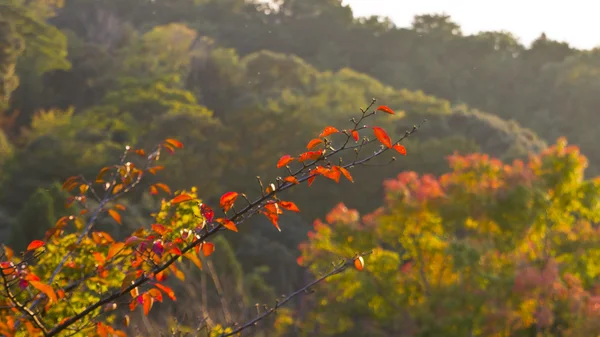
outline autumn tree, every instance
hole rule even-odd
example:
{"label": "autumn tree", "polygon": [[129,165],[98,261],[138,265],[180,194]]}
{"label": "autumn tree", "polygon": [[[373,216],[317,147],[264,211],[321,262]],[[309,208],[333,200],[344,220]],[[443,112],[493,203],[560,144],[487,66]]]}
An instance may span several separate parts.
{"label": "autumn tree", "polygon": [[323,336],[344,336],[351,332],[366,336],[532,336],[573,336],[594,335],[600,332],[598,322],[600,294],[598,290],[600,233],[597,226],[600,215],[600,184],[598,179],[587,180],[583,175],[588,162],[577,147],[567,145],[566,139],[559,139],[555,145],[525,162],[519,160],[505,164],[484,154],[454,155],[447,158],[452,171],[439,177],[402,171],[396,178],[384,181],[386,203],[375,212],[363,216],[341,203],[322,220],[316,221],[307,241],[300,246],[302,254],[298,262],[318,274],[328,260],[373,248],[373,254],[365,258],[364,273],[356,275],[340,274],[317,290],[319,297],[300,322],[305,331],[316,331]]}

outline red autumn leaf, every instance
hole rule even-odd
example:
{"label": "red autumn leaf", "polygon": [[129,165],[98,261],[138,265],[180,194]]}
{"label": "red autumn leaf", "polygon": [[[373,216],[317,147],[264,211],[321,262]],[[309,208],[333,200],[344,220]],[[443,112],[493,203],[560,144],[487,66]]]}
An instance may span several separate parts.
{"label": "red autumn leaf", "polygon": [[228,192],[224,194],[223,194],[220,199],[220,207],[226,212],[232,207],[234,203],[238,196],[238,192]]}
{"label": "red autumn leaf", "polygon": [[373,130],[376,137],[382,144],[389,148],[393,147],[392,146],[391,140],[388,134],[387,134],[385,130],[379,127],[373,127]]}
{"label": "red autumn leaf", "polygon": [[214,217],[214,211],[208,206],[204,204],[201,204],[200,209],[202,215],[206,220],[207,223],[209,223],[213,221]]}
{"label": "red autumn leaf", "polygon": [[403,155],[405,155],[407,154],[406,149],[403,145],[397,144],[392,147],[398,152]]}
{"label": "red autumn leaf", "polygon": [[269,212],[263,211],[262,214],[264,214],[273,224],[280,233],[281,231],[281,230],[278,224],[278,216],[277,212]]}
{"label": "red autumn leaf", "polygon": [[392,109],[387,106],[380,106],[376,109],[379,111],[380,111],[390,114],[395,114],[395,113]]}
{"label": "red autumn leaf", "polygon": [[128,246],[133,246],[138,244],[144,241],[144,240],[136,236],[132,236],[127,239],[126,238],[125,244]]}
{"label": "red autumn leaf", "polygon": [[187,194],[180,194],[171,200],[171,205],[176,204],[192,200],[194,199],[193,197]]}
{"label": "red autumn leaf", "polygon": [[354,264],[356,269],[360,271],[362,271],[364,268],[364,258],[363,260],[362,256],[360,256],[354,260]]}
{"label": "red autumn leaf", "polygon": [[341,167],[338,167],[341,172],[350,182],[354,182],[354,181],[348,170],[346,168],[339,166]]}
{"label": "red autumn leaf", "polygon": [[170,138],[165,140],[166,143],[176,148],[183,148],[183,144],[179,141],[178,140]]}
{"label": "red autumn leaf", "polygon": [[149,192],[153,195],[157,195],[158,193],[158,192],[157,188],[153,185],[152,184],[149,188]]}
{"label": "red autumn leaf", "polygon": [[289,156],[291,155],[283,155],[279,160],[277,164],[277,168],[280,168],[285,166],[294,160],[296,158]]}
{"label": "red autumn leaf", "polygon": [[176,297],[174,291],[170,288],[161,284],[157,283],[156,282],[155,286],[164,292],[167,296],[171,298],[171,300],[176,301]]}
{"label": "red autumn leaf", "polygon": [[214,252],[215,248],[214,244],[209,242],[206,242],[202,244],[202,250],[205,256],[207,257],[211,255]]}
{"label": "red autumn leaf", "polygon": [[121,224],[121,218],[120,214],[116,211],[112,209],[109,209],[108,212],[111,217],[119,224]]}
{"label": "red autumn leaf", "polygon": [[27,250],[28,251],[34,250],[40,247],[44,246],[44,242],[40,240],[34,240],[28,245]]}
{"label": "red autumn leaf", "polygon": [[285,177],[283,180],[290,183],[295,184],[299,184],[299,182],[296,177],[292,176],[287,176],[289,177]]}
{"label": "red autumn leaf", "polygon": [[323,143],[323,140],[318,138],[314,138],[316,139],[313,139],[308,143],[307,148],[309,150],[313,148],[319,144]]}
{"label": "red autumn leaf", "polygon": [[300,212],[300,211],[296,204],[292,202],[288,201],[279,201],[279,205],[283,208],[290,211],[296,212]]}
{"label": "red autumn leaf", "polygon": [[310,187],[316,178],[316,175],[314,175],[312,176],[307,179],[307,183],[309,187]]}
{"label": "red autumn leaf", "polygon": [[327,137],[328,136],[335,133],[337,133],[340,131],[336,128],[331,126],[327,126],[319,136],[319,138]]}
{"label": "red autumn leaf", "polygon": [[322,156],[323,152],[323,150],[319,150],[317,151],[311,151],[304,153],[300,155],[299,161],[302,162],[309,160],[317,160]]}
{"label": "red autumn leaf", "polygon": [[352,132],[352,136],[355,140],[357,143],[359,139],[359,134],[357,130],[353,130]]}

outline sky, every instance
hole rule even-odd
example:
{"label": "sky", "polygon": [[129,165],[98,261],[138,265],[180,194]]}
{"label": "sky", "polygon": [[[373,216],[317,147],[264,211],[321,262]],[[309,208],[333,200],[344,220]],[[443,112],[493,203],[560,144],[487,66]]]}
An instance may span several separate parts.
{"label": "sky", "polygon": [[590,49],[600,45],[600,22],[597,10],[600,10],[600,0],[505,0],[501,1],[481,0],[343,0],[343,4],[349,4],[353,10],[355,16],[381,15],[390,17],[398,27],[409,27],[414,16],[420,14],[444,13],[450,15],[453,20],[458,23],[465,34],[472,34],[482,31],[493,31],[504,30],[513,33],[526,47],[544,31],[549,39],[568,42],[572,46],[581,49]]}

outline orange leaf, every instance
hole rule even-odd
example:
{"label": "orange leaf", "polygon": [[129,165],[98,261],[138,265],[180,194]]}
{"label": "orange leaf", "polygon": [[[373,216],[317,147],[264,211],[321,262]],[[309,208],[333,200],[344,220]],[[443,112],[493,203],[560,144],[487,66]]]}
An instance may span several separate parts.
{"label": "orange leaf", "polygon": [[57,296],[52,287],[51,286],[38,281],[29,281],[30,284],[35,288],[42,292],[54,303],[58,301]]}
{"label": "orange leaf", "polygon": [[307,148],[309,150],[313,148],[319,144],[323,143],[323,140],[318,138],[314,138],[316,139],[313,139],[308,143]]}
{"label": "orange leaf", "polygon": [[222,223],[224,227],[232,231],[237,232],[238,232],[238,230],[236,225],[233,221],[227,220],[223,220]]}
{"label": "orange leaf", "polygon": [[148,292],[153,298],[159,302],[162,302],[162,294],[159,289],[155,288],[148,290]]}
{"label": "orange leaf", "polygon": [[376,109],[379,111],[380,111],[390,114],[395,114],[395,113],[392,109],[387,106],[380,106]]}
{"label": "orange leaf", "polygon": [[277,164],[277,168],[281,168],[281,167],[285,166],[294,160],[296,158],[289,156],[291,155],[283,155],[279,160]]}
{"label": "orange leaf", "polygon": [[363,260],[362,256],[360,256],[354,260],[354,264],[356,269],[360,271],[362,271],[364,268],[364,258]]}
{"label": "orange leaf", "polygon": [[349,181],[354,182],[354,181],[348,170],[345,168],[340,166],[339,169],[341,172]]}
{"label": "orange leaf", "polygon": [[337,133],[340,131],[334,127],[330,126],[327,126],[319,136],[319,138],[327,137],[328,136],[332,134]]}
{"label": "orange leaf", "polygon": [[156,232],[156,233],[160,235],[164,235],[169,232],[171,231],[163,226],[164,225],[158,224],[152,224],[151,226],[152,230]]}
{"label": "orange leaf", "polygon": [[96,331],[99,336],[102,337],[108,337],[109,332],[107,328],[107,326],[103,325],[103,323],[102,322],[98,322]]}
{"label": "orange leaf", "polygon": [[238,192],[228,192],[224,194],[223,194],[220,199],[220,207],[226,212],[232,207],[234,203],[238,196]]}
{"label": "orange leaf", "polygon": [[152,307],[153,303],[153,299],[147,292],[142,295],[143,302],[143,306],[144,314],[147,316]]}
{"label": "orange leaf", "polygon": [[170,189],[167,184],[161,183],[157,183],[153,186],[155,186],[161,189],[166,193],[170,195],[171,194],[172,194]]}
{"label": "orange leaf", "polygon": [[283,180],[290,183],[295,184],[299,184],[299,181],[293,176],[289,176],[283,179]]}
{"label": "orange leaf", "polygon": [[116,211],[112,209],[109,209],[108,212],[111,217],[119,224],[121,224],[121,218],[120,214]]}
{"label": "orange leaf", "polygon": [[353,130],[352,132],[352,136],[355,140],[357,143],[359,139],[359,134],[357,130]]}
{"label": "orange leaf", "polygon": [[171,200],[171,204],[176,204],[184,202],[195,199],[189,195],[185,194],[182,194],[177,196]]}
{"label": "orange leaf", "polygon": [[125,247],[125,243],[119,242],[112,244],[109,249],[106,258],[106,260],[108,260],[115,256],[118,253]]}
{"label": "orange leaf", "polygon": [[287,210],[295,212],[300,212],[300,211],[296,204],[292,202],[288,201],[280,201],[279,204],[281,207]]}
{"label": "orange leaf", "polygon": [[316,175],[314,175],[312,176],[307,179],[307,183],[309,187],[310,187],[316,178]]}
{"label": "orange leaf", "polygon": [[104,177],[105,173],[109,171],[112,167],[105,167],[101,169],[96,178],[96,182],[100,183],[104,182],[103,175]]}
{"label": "orange leaf", "polygon": [[158,194],[158,192],[157,188],[153,185],[151,185],[149,189],[149,190],[152,195],[154,195]]}
{"label": "orange leaf", "polygon": [[407,152],[406,153],[406,149],[403,145],[397,144],[393,146],[394,149],[401,154],[406,156]]}
{"label": "orange leaf", "polygon": [[170,139],[166,139],[165,142],[171,145],[176,148],[182,148],[184,147],[182,143],[179,141],[174,139],[168,138]]}
{"label": "orange leaf", "polygon": [[324,150],[319,150],[317,151],[311,151],[304,153],[300,155],[299,161],[302,162],[309,160],[317,160],[322,157],[323,151]]}
{"label": "orange leaf", "polygon": [[202,250],[205,256],[209,256],[214,252],[215,248],[214,244],[209,242],[206,242],[202,244]]}
{"label": "orange leaf", "polygon": [[28,245],[27,250],[28,251],[34,250],[40,247],[44,246],[44,242],[40,240],[34,240]]}
{"label": "orange leaf", "polygon": [[161,284],[157,283],[154,285],[161,290],[169,297],[174,301],[176,301],[176,297],[174,291],[170,288]]}
{"label": "orange leaf", "polygon": [[383,129],[379,127],[373,127],[373,130],[375,135],[380,142],[387,147],[390,148],[392,147],[391,139],[384,129]]}
{"label": "orange leaf", "polygon": [[164,166],[155,166],[148,169],[148,171],[154,175],[158,172],[157,171],[165,169],[164,168]]}

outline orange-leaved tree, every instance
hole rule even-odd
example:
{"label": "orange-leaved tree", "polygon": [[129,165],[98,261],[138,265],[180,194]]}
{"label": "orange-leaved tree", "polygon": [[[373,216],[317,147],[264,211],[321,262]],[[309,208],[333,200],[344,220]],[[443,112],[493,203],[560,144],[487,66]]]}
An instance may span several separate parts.
{"label": "orange-leaved tree", "polygon": [[[374,99],[358,118],[352,118],[350,128],[340,130],[331,126],[325,127],[322,133],[308,142],[307,151],[295,156],[285,155],[275,164],[286,173],[270,182],[263,182],[259,177],[260,195],[253,199],[240,192],[230,191],[222,194],[217,210],[199,200],[196,188],[174,192],[164,183],[156,182],[155,176],[165,168],[157,163],[165,151],[171,154],[185,145],[173,138],[168,138],[149,152],[127,146],[118,164],[102,168],[93,180],[80,176],[69,177],[62,187],[71,193],[66,205],[73,211],[71,215],[63,217],[43,237],[32,241],[23,254],[16,254],[7,246],[1,248],[0,333],[7,336],[126,336],[115,313],[123,306],[132,310],[142,310],[147,315],[155,303],[169,299],[176,300],[176,293],[163,282],[171,276],[184,280],[181,263],[191,263],[202,269],[202,258],[211,255],[215,249],[213,237],[223,230],[237,232],[240,225],[251,216],[258,214],[265,216],[281,231],[278,219],[283,212],[300,212],[295,203],[279,198],[282,192],[305,182],[310,186],[316,179],[328,179],[338,182],[342,179],[353,181],[350,170],[388,152],[407,154],[400,142],[418,130],[417,125],[394,142],[381,127],[362,125],[363,121],[379,112],[395,114],[387,105],[375,108]],[[128,193],[142,186],[144,181],[150,181],[149,192],[153,195],[164,194],[160,211],[153,215],[153,224],[136,230],[124,240],[118,241],[102,229],[102,221],[108,219],[119,225],[123,222],[122,215],[127,209],[122,201]],[[261,313],[249,322],[226,328],[219,326],[212,327],[212,335],[230,336],[238,333],[273,313],[279,307],[319,282],[352,266],[362,267],[364,253],[355,253],[329,272],[279,301],[277,305]],[[376,147],[371,153],[363,154],[371,145]],[[342,156],[350,151],[350,157]]]}

